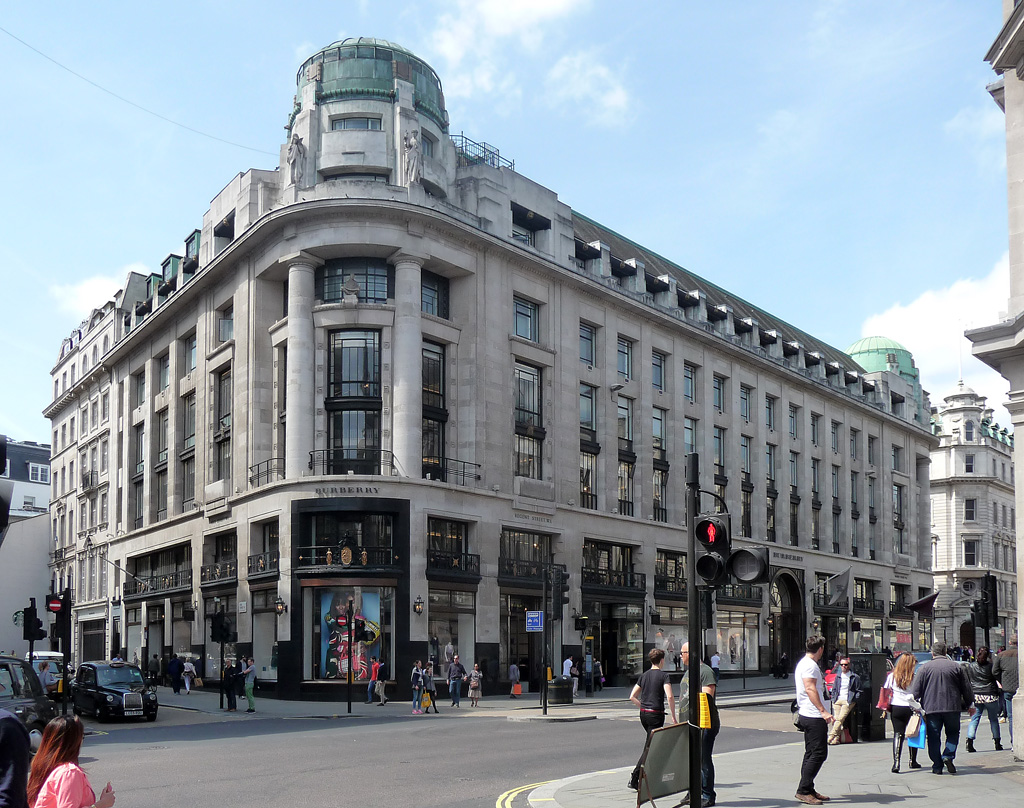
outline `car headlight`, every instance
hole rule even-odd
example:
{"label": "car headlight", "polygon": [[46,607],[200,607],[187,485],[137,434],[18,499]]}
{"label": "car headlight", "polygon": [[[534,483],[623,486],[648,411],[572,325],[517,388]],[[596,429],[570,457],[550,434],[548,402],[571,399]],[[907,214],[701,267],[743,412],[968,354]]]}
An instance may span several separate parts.
{"label": "car headlight", "polygon": [[149,700],[153,700],[157,699],[155,693],[149,692],[151,693],[147,693],[147,697]]}
{"label": "car headlight", "polygon": [[109,703],[113,704],[116,700],[115,696],[107,694],[106,698],[108,702]]}

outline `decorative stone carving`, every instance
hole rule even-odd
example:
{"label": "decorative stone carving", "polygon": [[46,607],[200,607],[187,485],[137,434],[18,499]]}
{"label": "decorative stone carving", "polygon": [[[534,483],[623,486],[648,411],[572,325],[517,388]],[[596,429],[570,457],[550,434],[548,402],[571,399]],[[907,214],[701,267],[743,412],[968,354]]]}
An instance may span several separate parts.
{"label": "decorative stone carving", "polygon": [[301,137],[293,134],[287,150],[287,160],[290,170],[290,182],[295,185],[300,185],[304,177],[306,150]]}
{"label": "decorative stone carving", "polygon": [[422,152],[419,130],[413,129],[405,134],[403,141],[404,150],[405,186],[411,186],[419,181],[422,175]]}

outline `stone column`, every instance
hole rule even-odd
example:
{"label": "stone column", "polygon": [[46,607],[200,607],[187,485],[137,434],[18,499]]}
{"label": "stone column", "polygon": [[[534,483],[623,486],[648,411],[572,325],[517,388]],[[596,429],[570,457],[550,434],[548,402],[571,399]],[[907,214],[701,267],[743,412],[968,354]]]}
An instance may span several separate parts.
{"label": "stone column", "polygon": [[423,257],[400,251],[390,258],[395,267],[395,300],[396,310],[392,341],[392,362],[391,375],[392,397],[392,447],[398,474],[419,479],[422,475],[422,338],[420,318],[422,296],[421,275]]}
{"label": "stone column", "polygon": [[308,474],[309,452],[314,449],[315,427],[315,404],[314,400],[315,380],[315,336],[312,313],[314,302],[314,268],[323,262],[303,251],[285,257],[281,260],[288,266],[288,335],[286,359],[286,424],[285,475],[288,480]]}

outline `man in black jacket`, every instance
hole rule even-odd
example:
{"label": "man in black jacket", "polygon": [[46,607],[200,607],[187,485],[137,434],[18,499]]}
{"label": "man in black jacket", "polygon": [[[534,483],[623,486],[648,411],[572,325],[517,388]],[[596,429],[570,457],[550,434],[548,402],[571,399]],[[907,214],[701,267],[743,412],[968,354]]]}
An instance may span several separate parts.
{"label": "man in black jacket", "polygon": [[[974,702],[974,694],[963,667],[946,657],[946,643],[937,640],[931,647],[932,659],[921,666],[913,680],[913,696],[920,703],[926,715],[928,753],[932,763],[932,774],[943,775],[943,766],[952,774],[956,773],[954,761],[960,734],[961,712]],[[945,747],[941,748],[941,734],[944,729],[946,738]]]}
{"label": "man in black jacket", "polygon": [[1000,685],[1002,697],[1004,701],[1007,723],[1010,733],[1010,742],[1012,747],[1013,737],[1013,726],[1012,703],[1017,691],[1019,678],[1017,642],[1015,638],[1010,640],[1010,644],[1008,648],[998,654],[993,663],[992,671]]}
{"label": "man in black jacket", "polygon": [[30,760],[30,740],[28,732],[20,719],[8,711],[0,709],[0,806],[7,808],[28,808],[27,795],[27,788]]}
{"label": "man in black jacket", "polygon": [[852,732],[855,732],[856,718],[856,707],[862,691],[861,681],[859,675],[851,670],[851,659],[847,656],[840,658],[839,670],[836,674],[830,694],[833,704],[833,710],[834,720],[830,729],[828,740],[829,745],[839,745],[842,731],[845,722],[849,718]]}

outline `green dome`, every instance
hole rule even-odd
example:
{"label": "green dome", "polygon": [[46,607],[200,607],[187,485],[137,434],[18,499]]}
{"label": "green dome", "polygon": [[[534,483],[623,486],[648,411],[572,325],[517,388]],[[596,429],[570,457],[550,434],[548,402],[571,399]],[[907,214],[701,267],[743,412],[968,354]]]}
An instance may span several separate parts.
{"label": "green dome", "polygon": [[316,63],[323,63],[317,94],[318,103],[362,98],[395,101],[395,78],[413,83],[415,90],[415,104],[418,111],[433,119],[443,131],[447,131],[448,121],[440,79],[428,64],[400,45],[381,39],[366,37],[341,39],[318,51],[304,62],[297,73],[297,86],[300,99],[304,88],[309,82],[309,67]]}
{"label": "green dome", "polygon": [[[847,348],[845,352],[862,366],[866,372],[870,373],[883,371],[890,369],[890,364],[895,364],[900,374],[915,379],[918,375],[918,371],[914,364],[913,358],[909,350],[895,340],[880,336],[872,336],[860,339]],[[890,357],[896,358],[894,363],[890,361]]]}

